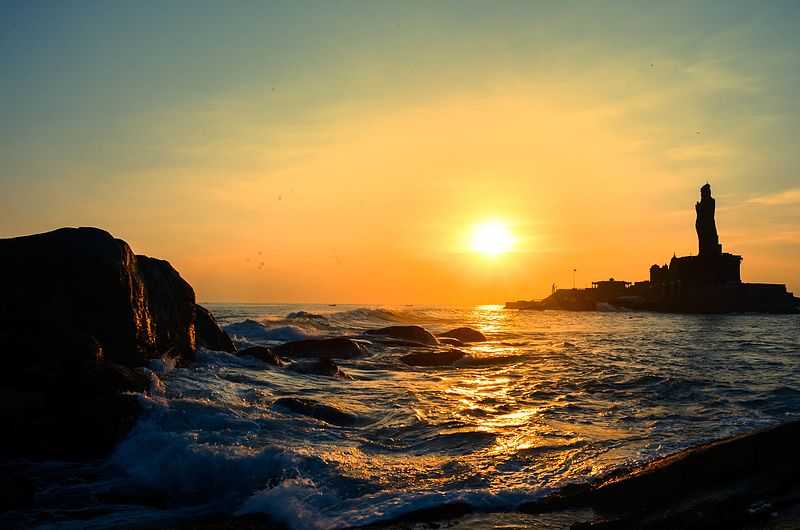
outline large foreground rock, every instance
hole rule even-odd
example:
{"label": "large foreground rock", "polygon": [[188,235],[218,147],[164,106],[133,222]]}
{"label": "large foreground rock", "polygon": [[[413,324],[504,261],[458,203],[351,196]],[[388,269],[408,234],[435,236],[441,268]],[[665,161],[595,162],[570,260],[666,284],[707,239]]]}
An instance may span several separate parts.
{"label": "large foreground rock", "polygon": [[[168,351],[179,358],[192,358],[195,346],[194,317],[194,291],[166,261],[136,256],[125,242],[114,238],[107,232],[93,228],[66,228],[43,234],[0,240],[0,281],[3,287],[0,302],[0,334],[3,346],[11,346],[27,365],[35,357],[84,358],[88,351],[83,343],[96,342],[104,359],[129,366],[138,366]],[[65,349],[61,343],[65,336],[75,337]],[[57,337],[60,343],[52,344],[49,337]]]}
{"label": "large foreground rock", "polygon": [[108,451],[131,426],[139,410],[135,396],[124,393],[145,391],[149,381],[140,368],[150,360],[168,354],[184,364],[194,357],[196,308],[194,290],[167,261],[135,255],[126,243],[97,228],[65,228],[42,234],[0,240],[0,348],[5,360],[0,376],[0,387],[5,395],[0,420],[13,434],[0,437],[0,449],[32,456],[87,456]]}
{"label": "large foreground rock", "polygon": [[366,331],[365,334],[372,335],[383,336],[405,341],[432,346],[438,345],[440,341],[427,330],[420,326],[411,325],[407,326],[392,326]]}

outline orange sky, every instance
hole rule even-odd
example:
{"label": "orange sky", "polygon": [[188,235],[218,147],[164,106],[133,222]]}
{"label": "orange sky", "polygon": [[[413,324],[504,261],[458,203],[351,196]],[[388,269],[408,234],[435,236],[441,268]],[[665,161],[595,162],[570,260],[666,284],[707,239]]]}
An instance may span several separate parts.
{"label": "orange sky", "polygon": [[[270,53],[290,53],[295,67],[244,64],[235,72],[223,50],[237,41],[228,33],[206,51],[173,49],[166,64],[136,63],[153,85],[124,86],[106,112],[101,105],[116,89],[105,80],[91,82],[92,99],[80,94],[81,82],[54,72],[52,82],[73,89],[76,105],[89,105],[84,115],[70,114],[69,101],[41,99],[56,112],[44,118],[22,110],[46,96],[19,91],[2,94],[18,130],[6,146],[0,236],[11,236],[69,225],[97,225],[128,241],[136,251],[170,260],[193,285],[202,301],[479,304],[545,296],[553,283],[571,287],[574,267],[579,287],[610,276],[631,281],[646,279],[651,264],[696,251],[693,205],[703,182],[710,180],[717,202],[717,222],[723,249],[743,255],[743,280],[787,283],[800,292],[800,188],[796,176],[799,158],[787,138],[796,133],[797,111],[782,94],[800,83],[788,74],[798,55],[777,45],[771,50],[756,26],[735,18],[724,30],[710,31],[701,20],[695,28],[676,13],[660,21],[638,14],[619,37],[610,14],[603,26],[575,27],[574,15],[527,13],[546,36],[529,37],[530,26],[499,19],[480,25],[419,4],[427,22],[406,34],[393,27],[364,36],[361,44],[301,42],[303,33],[284,36],[286,48],[265,42],[262,60],[270,60]],[[512,252],[492,258],[469,249],[473,225],[491,219],[503,220],[518,240]],[[184,76],[206,76],[179,91],[182,70],[173,64],[185,66]],[[254,28],[241,29],[237,39],[267,39]],[[450,39],[423,29],[438,20]],[[66,22],[54,38],[68,38],[75,29]],[[95,73],[111,57],[97,58],[90,72]],[[212,61],[187,70],[198,55]],[[164,30],[171,44],[180,46],[174,30]],[[202,45],[213,42],[217,29],[205,34]],[[135,25],[126,39],[144,37]],[[660,37],[643,40],[648,27]],[[11,70],[23,87],[21,67]]]}

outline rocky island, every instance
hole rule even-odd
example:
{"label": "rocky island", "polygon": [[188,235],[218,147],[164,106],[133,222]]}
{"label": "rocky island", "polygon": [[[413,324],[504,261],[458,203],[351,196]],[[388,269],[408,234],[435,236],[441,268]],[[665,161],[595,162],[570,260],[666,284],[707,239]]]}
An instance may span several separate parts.
{"label": "rocky island", "polygon": [[621,281],[613,279],[593,282],[592,289],[557,289],[548,297],[542,300],[524,300],[508,302],[504,306],[509,309],[543,310],[548,309],[579,310],[593,310],[608,306],[665,312],[688,313],[733,313],[750,312],[773,313],[800,313],[800,299],[788,292],[785,284],[742,283],[740,269],[743,257],[722,251],[715,222],[715,199],[711,196],[711,185],[707,183],[700,188],[700,201],[695,204],[696,216],[695,224],[698,240],[698,254],[693,256],[672,257],[669,264],[651,266],[649,280],[634,282]]}

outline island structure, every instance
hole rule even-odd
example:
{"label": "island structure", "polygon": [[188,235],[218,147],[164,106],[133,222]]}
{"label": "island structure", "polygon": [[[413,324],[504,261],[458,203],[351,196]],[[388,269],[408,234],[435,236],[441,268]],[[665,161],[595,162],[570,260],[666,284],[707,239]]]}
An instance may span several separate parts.
{"label": "island structure", "polygon": [[597,310],[623,308],[682,313],[721,313],[744,312],[777,313],[800,313],[800,300],[788,292],[785,284],[745,283],[741,281],[742,256],[722,251],[715,220],[715,199],[711,196],[711,185],[707,183],[700,188],[700,201],[695,204],[696,216],[695,226],[698,239],[698,255],[678,257],[674,255],[668,264],[650,266],[650,280],[634,282],[611,279],[592,282],[592,287],[585,289],[554,289],[551,295],[542,300],[523,300],[505,303],[507,309],[532,309]]}

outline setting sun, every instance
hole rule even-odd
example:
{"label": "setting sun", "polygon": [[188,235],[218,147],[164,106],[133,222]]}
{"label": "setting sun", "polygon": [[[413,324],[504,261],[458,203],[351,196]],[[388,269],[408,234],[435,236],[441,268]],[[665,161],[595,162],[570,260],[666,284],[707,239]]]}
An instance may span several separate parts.
{"label": "setting sun", "polygon": [[488,221],[474,226],[472,237],[471,246],[474,251],[485,255],[494,256],[508,252],[513,246],[514,242],[514,238],[504,223],[499,221]]}

